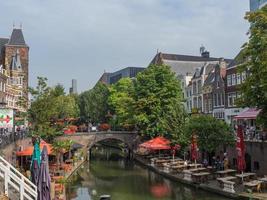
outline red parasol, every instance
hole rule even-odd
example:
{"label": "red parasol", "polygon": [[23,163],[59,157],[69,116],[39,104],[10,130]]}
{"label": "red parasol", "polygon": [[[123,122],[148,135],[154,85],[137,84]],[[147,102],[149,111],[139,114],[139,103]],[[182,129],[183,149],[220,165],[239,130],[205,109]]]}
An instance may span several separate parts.
{"label": "red parasol", "polygon": [[246,166],[245,161],[245,148],[243,132],[242,128],[239,124],[237,132],[237,134],[236,151],[237,149],[237,163],[238,171],[242,172],[244,171]]}
{"label": "red parasol", "polygon": [[198,151],[197,142],[197,136],[195,134],[192,136],[191,147],[191,159],[195,161],[196,161],[198,157],[198,154],[197,149]]}
{"label": "red parasol", "polygon": [[167,150],[171,149],[170,142],[170,141],[163,137],[159,137],[161,136],[157,137],[141,144],[138,146],[145,148],[153,150]]}

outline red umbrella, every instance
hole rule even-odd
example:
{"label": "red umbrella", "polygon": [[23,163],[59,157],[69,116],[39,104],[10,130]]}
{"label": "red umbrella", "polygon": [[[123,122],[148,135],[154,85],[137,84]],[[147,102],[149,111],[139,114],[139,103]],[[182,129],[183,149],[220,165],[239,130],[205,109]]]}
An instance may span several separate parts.
{"label": "red umbrella", "polygon": [[138,146],[145,148],[153,150],[167,150],[171,149],[170,142],[170,141],[163,137],[159,137],[161,136],[157,137],[141,144]]}
{"label": "red umbrella", "polygon": [[242,128],[239,124],[237,132],[237,134],[236,151],[237,149],[237,167],[239,172],[243,172],[244,171],[246,166],[245,161],[245,148],[243,132]]}
{"label": "red umbrella", "polygon": [[194,161],[196,161],[198,157],[198,151],[197,153],[198,148],[197,143],[197,136],[195,135],[192,136],[191,147],[191,159]]}

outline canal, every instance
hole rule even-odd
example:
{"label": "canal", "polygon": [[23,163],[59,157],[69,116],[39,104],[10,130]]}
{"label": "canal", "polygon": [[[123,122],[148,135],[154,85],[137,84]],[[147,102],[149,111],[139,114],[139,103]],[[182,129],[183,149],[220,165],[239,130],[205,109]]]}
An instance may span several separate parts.
{"label": "canal", "polygon": [[91,161],[82,165],[70,179],[70,181],[66,186],[66,194],[67,200],[99,200],[100,195],[109,194],[112,200],[153,200],[157,199],[162,200],[230,200],[225,198],[193,188],[184,185],[176,182],[173,182],[146,169],[133,162],[126,161],[122,156],[121,151],[104,147],[97,147],[93,152]]}

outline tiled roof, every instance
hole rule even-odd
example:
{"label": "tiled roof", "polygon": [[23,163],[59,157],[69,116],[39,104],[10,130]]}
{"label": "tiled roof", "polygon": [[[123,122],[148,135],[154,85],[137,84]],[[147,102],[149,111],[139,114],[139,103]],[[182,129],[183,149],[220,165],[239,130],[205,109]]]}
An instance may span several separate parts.
{"label": "tiled roof", "polygon": [[[197,68],[201,68],[204,65],[208,63],[213,64],[217,64],[220,60],[222,58],[204,57],[200,56],[182,55],[174,54],[160,53],[156,54],[156,55],[151,62],[151,64],[158,64],[159,61],[166,65],[170,66],[173,72],[174,72],[178,75],[180,74],[184,75],[188,73],[194,73]],[[232,62],[232,59],[226,59],[224,60],[228,63]]]}
{"label": "tiled roof", "polygon": [[215,73],[216,72],[212,71],[208,74],[208,76],[205,81],[204,83],[204,87],[205,86],[209,85],[213,83],[215,79]]}
{"label": "tiled roof", "polygon": [[22,29],[16,29],[14,28],[12,32],[11,36],[8,42],[8,45],[26,45],[22,31]]}

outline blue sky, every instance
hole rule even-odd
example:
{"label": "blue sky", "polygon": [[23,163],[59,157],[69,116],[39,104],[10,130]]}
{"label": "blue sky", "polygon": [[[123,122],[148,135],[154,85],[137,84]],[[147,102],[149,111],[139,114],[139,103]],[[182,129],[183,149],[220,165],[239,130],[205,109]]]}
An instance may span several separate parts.
{"label": "blue sky", "polygon": [[199,55],[199,48],[202,43],[211,52],[211,56],[233,58],[238,52],[241,46],[247,39],[246,33],[248,29],[248,24],[244,19],[245,12],[249,10],[249,0],[244,0],[114,0],[8,0],[0,2],[0,37],[6,37],[11,34],[13,22],[18,26],[22,21],[24,36],[30,48],[30,84],[35,85],[37,76],[44,76],[48,78],[50,84],[62,83],[66,88],[70,87],[72,77],[78,79],[78,90],[83,91],[92,87],[104,71],[111,72],[129,66],[146,67],[152,59],[156,53],[157,49],[162,52],[195,55]]}

